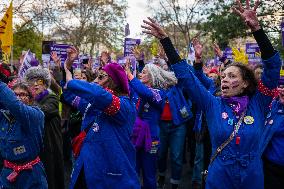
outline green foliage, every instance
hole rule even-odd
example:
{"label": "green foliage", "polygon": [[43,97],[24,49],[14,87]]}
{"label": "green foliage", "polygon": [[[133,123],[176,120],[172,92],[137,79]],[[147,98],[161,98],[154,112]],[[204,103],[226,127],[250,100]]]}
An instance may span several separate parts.
{"label": "green foliage", "polygon": [[276,50],[280,52],[282,59],[283,61],[284,59],[284,47],[282,45],[282,38],[280,35],[278,38],[274,38],[273,37],[272,42]]}
{"label": "green foliage", "polygon": [[[234,0],[220,0],[222,1],[213,0],[207,8],[203,9],[204,13],[202,13],[208,17],[202,23],[198,29],[203,30],[211,36],[212,40],[217,41],[222,49],[223,48],[226,47],[231,40],[237,38],[242,37],[246,37],[250,31],[248,29],[241,19],[230,10],[233,5],[234,7]],[[266,32],[270,36],[278,38],[280,33],[279,26],[280,20],[280,16],[281,11],[283,12],[284,0],[272,0],[270,1],[262,1],[258,10],[258,16],[260,21],[263,28]],[[251,1],[251,6],[253,6],[255,1]],[[242,0],[244,7],[245,5],[245,0]]]}
{"label": "green foliage", "polygon": [[31,50],[31,52],[35,53],[38,60],[42,59],[41,58],[42,48],[42,36],[36,29],[33,25],[29,24],[21,26],[17,25],[16,27],[16,31],[14,33],[14,38],[13,55],[14,59],[18,59],[21,55],[22,51],[25,51],[29,49]]}
{"label": "green foliage", "polygon": [[224,9],[217,14],[215,13],[210,14],[207,22],[201,25],[200,29],[204,30],[205,32],[206,33],[210,35],[213,41],[217,41],[221,48],[223,48],[227,46],[230,40],[239,37],[245,37],[247,33],[246,34],[246,29],[247,27],[245,26],[240,18],[233,14],[229,14],[228,11],[229,11],[229,7],[224,7]]}
{"label": "green foliage", "polygon": [[[115,50],[116,46],[121,46],[124,38],[125,14],[127,7],[127,0],[112,0],[108,1],[104,0],[83,0],[75,1],[71,0],[67,0],[61,4],[57,7],[52,5],[46,7],[47,15],[51,21],[52,26],[55,22],[56,24],[53,35],[59,36],[62,41],[68,43],[72,44],[78,47],[81,52],[85,53],[89,52],[92,56],[97,44],[101,44],[109,49]],[[70,22],[66,22],[66,18],[71,19],[74,24],[70,24]],[[53,7],[50,11],[49,7]]]}

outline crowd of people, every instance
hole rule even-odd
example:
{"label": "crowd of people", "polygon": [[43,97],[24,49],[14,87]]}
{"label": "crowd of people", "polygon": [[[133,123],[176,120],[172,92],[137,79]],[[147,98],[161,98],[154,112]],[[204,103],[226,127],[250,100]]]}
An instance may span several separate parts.
{"label": "crowd of people", "polygon": [[[0,188],[31,189],[63,189],[67,186],[71,189],[164,189],[167,182],[168,165],[170,165],[170,181],[172,189],[177,189],[181,181],[183,166],[189,160],[192,170],[191,184],[193,189],[275,189],[284,187],[284,79],[280,77],[281,61],[279,53],[275,50],[261,26],[256,14],[259,3],[257,0],[252,9],[248,0],[244,8],[240,1],[236,0],[237,6],[233,8],[234,12],[241,17],[252,33],[261,51],[262,64],[252,68],[241,63],[228,60],[217,44],[213,44],[213,48],[222,65],[205,72],[203,61],[203,47],[198,38],[192,41],[195,52],[195,60],[193,65],[182,59],[176,50],[167,34],[159,24],[151,18],[143,21],[143,33],[156,37],[161,43],[165,56],[156,57],[151,63],[146,63],[139,48],[132,49],[137,62],[137,73],[133,72],[133,68],[129,58],[124,65],[116,63],[106,51],[101,54],[100,65],[95,71],[89,63],[81,69],[74,68],[73,64],[79,53],[75,47],[70,47],[67,51],[67,58],[63,66],[55,51],[50,54],[55,64],[55,68],[49,69],[38,66],[29,68],[22,77],[18,77],[17,68],[12,70],[5,64],[0,65],[0,145],[1,161]],[[72,163],[72,172],[66,171],[67,161]],[[66,183],[65,175],[70,178],[70,183]]]}

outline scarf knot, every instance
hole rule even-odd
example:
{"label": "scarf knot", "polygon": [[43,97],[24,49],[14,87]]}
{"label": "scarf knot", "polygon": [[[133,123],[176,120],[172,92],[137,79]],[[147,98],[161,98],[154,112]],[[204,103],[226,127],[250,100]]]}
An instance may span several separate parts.
{"label": "scarf knot", "polygon": [[234,113],[238,116],[240,116],[245,109],[246,109],[249,102],[249,97],[247,96],[244,96],[240,97],[222,97],[223,100],[233,109]]}

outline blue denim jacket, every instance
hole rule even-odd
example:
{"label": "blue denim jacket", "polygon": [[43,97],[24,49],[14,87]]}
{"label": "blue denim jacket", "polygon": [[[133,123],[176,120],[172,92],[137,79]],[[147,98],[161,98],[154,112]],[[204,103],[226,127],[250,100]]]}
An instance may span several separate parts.
{"label": "blue denim jacket", "polygon": [[[27,163],[35,159],[43,148],[44,113],[38,108],[26,105],[19,100],[17,98],[13,92],[7,86],[7,85],[0,81],[0,108],[2,109],[0,113],[0,148],[1,158],[17,164]],[[14,183],[10,183],[6,178],[13,170],[7,168],[3,168],[0,178],[0,185],[9,188],[13,187],[20,188],[29,188],[35,183],[41,183],[47,187],[44,170],[41,162],[33,166],[33,171],[23,171],[19,173],[19,175]],[[5,115],[10,114],[13,121],[9,122]]]}
{"label": "blue denim jacket", "polygon": [[[71,92],[85,100],[84,104],[88,103],[86,114],[84,119],[91,120],[95,120],[87,133],[86,137],[82,145],[79,157],[76,160],[71,178],[70,188],[74,188],[77,179],[83,166],[84,168],[85,177],[88,188],[93,189],[111,188],[116,189],[124,188],[129,189],[136,189],[140,188],[138,177],[135,170],[135,149],[130,140],[132,129],[135,119],[135,107],[128,97],[118,97],[120,102],[120,108],[113,116],[105,113],[106,108],[113,104],[114,96],[110,93],[96,84],[91,84],[83,81],[73,80],[68,82],[67,88],[72,91]],[[87,117],[94,117],[90,119]]]}
{"label": "blue denim jacket", "polygon": [[[230,143],[226,147],[217,157],[209,167],[209,173],[206,182],[206,188],[216,188],[221,189],[240,188],[245,189],[254,188],[263,189],[264,185],[263,178],[263,172],[261,156],[262,155],[258,147],[258,144],[261,139],[264,126],[264,122],[268,107],[272,100],[273,94],[269,94],[261,89],[259,88],[250,99],[245,116],[252,117],[254,122],[242,122],[237,136],[240,137],[240,143],[238,144],[235,139]],[[212,152],[215,152],[217,148],[227,139],[234,130],[234,126],[238,121],[238,119],[229,105],[219,97],[215,97],[207,91],[207,90],[190,70],[186,61],[181,61],[183,62],[174,65],[173,68],[176,76],[185,88],[191,94],[191,98],[193,102],[197,103],[205,113],[208,125],[212,146]],[[281,61],[279,54],[277,52],[275,55],[267,60],[263,60],[264,70],[262,77],[262,83],[269,89],[273,89],[277,87],[280,73]],[[215,178],[221,178],[222,182],[218,179]]]}
{"label": "blue denim jacket", "polygon": [[146,121],[149,124],[152,138],[158,138],[159,134],[159,123],[161,114],[163,110],[163,103],[165,99],[165,91],[162,89],[152,89],[144,85],[139,79],[135,78],[130,81],[130,86],[131,90],[135,92],[140,98],[141,99],[139,105],[137,114],[141,119]]}
{"label": "blue denim jacket", "polygon": [[[175,86],[173,86],[164,92],[166,92],[165,98],[167,98],[169,102],[171,112],[172,116],[172,120],[175,126],[178,126],[185,122],[189,120],[192,116],[191,108],[192,104],[190,100],[187,101],[184,96],[183,93],[182,89],[177,85]],[[163,101],[163,108],[165,105],[165,101]]]}

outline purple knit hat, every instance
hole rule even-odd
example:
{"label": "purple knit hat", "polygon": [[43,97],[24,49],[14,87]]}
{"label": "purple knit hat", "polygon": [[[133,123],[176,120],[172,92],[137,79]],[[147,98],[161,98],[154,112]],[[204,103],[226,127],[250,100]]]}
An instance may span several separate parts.
{"label": "purple knit hat", "polygon": [[115,84],[119,86],[122,90],[125,93],[129,95],[129,91],[128,78],[125,72],[125,71],[122,66],[121,66],[117,63],[110,63],[106,65],[101,69],[103,70],[111,77]]}

